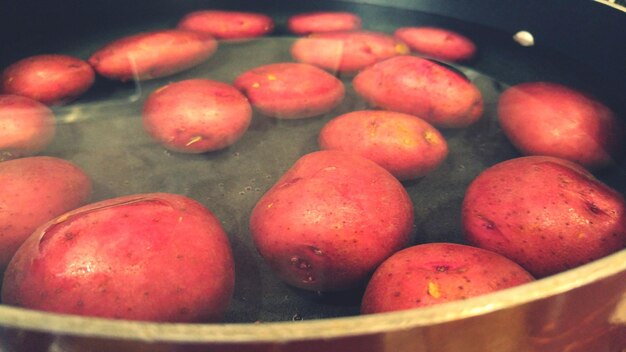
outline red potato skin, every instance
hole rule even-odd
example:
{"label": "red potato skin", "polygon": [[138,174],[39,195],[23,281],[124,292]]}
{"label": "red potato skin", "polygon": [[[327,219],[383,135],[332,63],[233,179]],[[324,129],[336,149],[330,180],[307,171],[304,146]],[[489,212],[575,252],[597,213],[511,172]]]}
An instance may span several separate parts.
{"label": "red potato skin", "polygon": [[341,103],[345,94],[344,84],[337,78],[325,71],[312,65],[297,63],[276,63],[258,67],[247,71],[239,75],[234,82],[234,86],[244,93],[255,108],[264,115],[281,119],[297,119],[313,117],[328,112]]}
{"label": "red potato skin", "polygon": [[580,164],[591,169],[599,169],[612,165],[623,154],[626,136],[626,128],[623,122],[606,106],[590,96],[571,88],[558,84],[547,82],[527,82],[508,88],[500,97],[498,104],[498,119],[503,130],[513,145],[524,155],[545,155],[563,158]]}
{"label": "red potato skin", "polygon": [[382,261],[398,250],[406,246],[413,226],[413,208],[410,198],[400,183],[388,172],[373,162],[358,155],[336,151],[319,151],[302,156],[258,202],[251,214],[250,229],[253,240],[260,254],[280,278],[289,284],[306,290],[323,291],[336,291],[352,288],[364,281]]}
{"label": "red potato skin", "polygon": [[148,134],[166,148],[173,151],[189,153],[200,153],[222,149],[235,143],[247,130],[252,118],[252,109],[246,97],[238,90],[230,85],[215,81],[203,79],[193,79],[169,84],[152,93],[145,102],[143,112],[143,125]]}
{"label": "red potato skin", "polygon": [[313,12],[297,14],[290,17],[287,22],[287,27],[290,32],[297,35],[306,35],[314,33],[357,30],[361,29],[362,21],[358,15],[350,12],[342,12],[325,11],[321,12]]}
{"label": "red potato skin", "polygon": [[202,205],[186,197],[172,194],[157,193],[126,196],[94,203],[67,213],[45,224],[29,237],[10,263],[5,275],[2,290],[3,303],[11,305],[53,312],[118,319],[139,320],[162,322],[199,322],[220,320],[231,298],[234,284],[233,259],[228,239],[216,217]]}
{"label": "red potato skin", "polygon": [[178,29],[193,31],[208,34],[218,39],[245,39],[259,37],[271,33],[274,28],[274,23],[271,17],[263,14],[249,12],[210,10],[201,10],[192,12],[184,16],[179,22],[177,26]]}
{"label": "red potato skin", "polygon": [[533,277],[519,265],[503,256],[493,252],[471,246],[449,243],[430,243],[407,248],[396,253],[380,265],[371,278],[362,299],[361,314],[369,314],[403,310],[434,305],[473,297],[501,290],[534,281]]}
{"label": "red potato skin", "polygon": [[404,43],[385,33],[366,31],[339,31],[341,32],[318,33],[296,40],[291,48],[292,57],[299,62],[315,65],[333,72],[354,73],[379,61],[398,55],[407,54],[410,50]]}
{"label": "red potato skin", "polygon": [[46,148],[52,141],[56,132],[56,123],[54,114],[48,107],[35,100],[25,97],[14,95],[0,95],[0,161],[8,160],[12,159],[36,154]]}
{"label": "red potato skin", "polygon": [[186,70],[203,62],[213,55],[217,48],[217,41],[211,36],[196,32],[180,30],[162,30],[150,32],[140,33],[119,39],[108,44],[91,55],[88,60],[98,74],[110,79],[123,81],[138,80],[146,80],[164,77]]}
{"label": "red potato skin", "polygon": [[18,248],[38,227],[54,217],[83,205],[90,198],[92,186],[91,180],[87,174],[77,166],[67,161],[57,158],[40,156],[42,157],[29,157],[6,161],[0,163],[0,180],[3,190],[0,194],[0,268],[5,268]]}
{"label": "red potato skin", "polygon": [[66,55],[50,54],[29,57],[18,61],[9,66],[3,71],[1,79],[2,84],[1,93],[24,96],[36,100],[47,105],[60,105],[72,101],[88,90],[94,82],[95,74],[92,67],[86,62],[78,58]]}
{"label": "red potato skin", "polygon": [[459,61],[468,60],[474,57],[476,53],[476,46],[472,40],[456,32],[442,28],[430,27],[401,27],[394,32],[394,36],[408,45],[412,51],[441,60],[448,61]]}
{"label": "red potato skin", "polygon": [[626,246],[626,205],[623,196],[593,177],[589,172],[579,165],[560,158],[537,156],[531,156],[513,159],[494,165],[479,175],[468,187],[462,206],[462,219],[465,235],[469,243],[501,254],[513,260],[537,277],[543,277],[576,267],[622,249]]}
{"label": "red potato skin", "polygon": [[482,116],[484,108],[482,94],[475,85],[464,77],[453,71],[426,59],[412,56],[398,56],[380,62],[360,72],[353,80],[353,86],[356,92],[369,103],[374,106],[389,110],[405,113],[417,116],[437,127],[446,128],[459,128],[466,127],[476,122]]}
{"label": "red potato skin", "polygon": [[337,117],[327,123],[320,132],[318,141],[322,150],[339,150],[357,154],[374,161],[384,168],[401,181],[422,177],[436,169],[446,158],[448,151],[447,142],[438,130],[423,120],[412,115],[380,110],[367,110],[351,112]]}

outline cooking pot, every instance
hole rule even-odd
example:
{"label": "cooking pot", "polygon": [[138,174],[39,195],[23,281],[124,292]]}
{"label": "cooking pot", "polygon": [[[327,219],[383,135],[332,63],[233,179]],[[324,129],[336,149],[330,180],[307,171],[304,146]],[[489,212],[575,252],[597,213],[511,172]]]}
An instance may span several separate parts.
{"label": "cooking pot", "polygon": [[[0,350],[5,351],[470,351],[623,351],[626,346],[626,250],[536,282],[479,297],[414,310],[365,316],[357,316],[363,287],[341,293],[311,293],[292,288],[279,281],[266,266],[251,243],[247,227],[249,214],[256,201],[299,156],[317,149],[316,134],[326,121],[341,113],[366,107],[350,90],[343,104],[331,113],[316,119],[278,121],[255,115],[249,131],[237,144],[225,150],[201,155],[170,154],[150,141],[137,122],[143,101],[149,93],[168,82],[196,76],[230,82],[243,70],[266,63],[291,60],[288,49],[293,40],[284,28],[288,15],[313,10],[346,10],[360,14],[365,28],[389,32],[406,25],[437,25],[461,32],[475,40],[480,52],[474,60],[455,67],[468,76],[483,92],[486,105],[485,117],[467,129],[443,131],[451,150],[448,159],[433,175],[404,184],[416,206],[415,243],[442,241],[463,243],[459,214],[464,191],[471,180],[488,166],[519,155],[503,135],[494,117],[498,95],[507,85],[536,80],[556,81],[590,92],[610,106],[623,118],[626,114],[626,40],[623,34],[626,10],[616,2],[560,0],[547,1],[365,0],[299,2],[289,1],[172,1],[168,0],[50,1],[29,0],[0,4],[0,66],[4,67],[20,58],[41,53],[66,53],[84,58],[112,39],[146,30],[171,27],[187,12],[208,7],[265,12],[276,20],[276,32],[268,38],[235,43],[221,43],[217,54],[203,65],[168,78],[138,83],[118,83],[99,78],[92,90],[71,105],[53,108],[60,123],[57,138],[44,153],[72,160],[94,177],[94,201],[132,193],[161,191],[185,194],[205,204],[220,218],[230,236],[236,260],[237,279],[234,299],[223,324],[170,324],[113,320],[48,313],[0,305]],[[596,176],[622,193],[626,193],[626,164],[622,163]],[[533,34],[534,46],[522,46],[512,38],[521,30]]]}

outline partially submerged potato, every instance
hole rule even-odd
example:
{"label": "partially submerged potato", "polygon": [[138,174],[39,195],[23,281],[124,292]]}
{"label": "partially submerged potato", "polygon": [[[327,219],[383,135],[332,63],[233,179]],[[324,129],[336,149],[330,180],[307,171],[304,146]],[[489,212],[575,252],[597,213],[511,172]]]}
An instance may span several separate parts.
{"label": "partially submerged potato", "polygon": [[150,136],[169,150],[188,153],[200,153],[222,149],[235,143],[246,132],[252,117],[252,109],[245,96],[238,90],[232,86],[224,83],[205,79],[192,79],[169,84],[155,91],[149,96],[144,104],[143,113],[143,126]]}
{"label": "partially submerged potato", "polygon": [[287,22],[287,27],[289,31],[297,35],[307,35],[312,33],[316,33],[340,31],[349,31],[361,29],[362,21],[357,14],[343,11],[319,11],[315,12],[309,12],[297,14],[290,17]]}
{"label": "partially submerged potato", "polygon": [[24,240],[34,232],[36,228],[55,217],[84,204],[88,199],[91,193],[91,181],[88,175],[77,166],[70,162],[57,158],[40,156],[42,157],[29,157],[0,162],[0,184],[2,188],[0,195],[0,269],[5,267]]}
{"label": "partially submerged potato", "polygon": [[356,92],[373,106],[385,109],[414,115],[423,119],[437,127],[448,128],[459,128],[468,126],[474,123],[483,115],[483,101],[482,94],[474,84],[465,77],[460,74],[429,60],[413,56],[398,56],[377,63],[361,71],[353,80],[353,85]]}
{"label": "partially submerged potato", "polygon": [[410,50],[403,42],[384,32],[360,31],[345,31],[322,33],[318,33],[296,40],[292,46],[291,53],[294,59],[299,62],[315,65],[333,72],[353,73],[377,62],[398,55],[407,54]]}
{"label": "partially submerged potato", "polygon": [[345,94],[345,89],[343,84],[338,78],[319,68],[312,65],[286,62],[259,66],[244,72],[235,79],[234,86],[243,92],[255,108],[264,115],[281,119],[298,119],[318,116],[331,110],[341,103]]}
{"label": "partially submerged potato", "polygon": [[0,161],[33,155],[45,149],[53,139],[56,131],[56,122],[53,112],[48,107],[37,101],[30,98],[14,95],[0,95]]}
{"label": "partially submerged potato", "polygon": [[596,179],[582,167],[564,159],[540,156],[532,156],[513,159],[492,166],[479,175],[469,186],[463,202],[462,215],[463,226],[468,241],[476,246],[497,252],[515,261],[537,277],[542,277],[576,267],[622,249],[626,246],[626,204],[623,196]]}
{"label": "partially submerged potato", "polygon": [[98,50],[89,57],[88,61],[99,74],[110,79],[123,81],[138,80],[146,80],[168,76],[186,70],[203,62],[213,55],[217,48],[217,42],[211,35],[190,31],[170,29],[141,33],[121,38],[110,43]]}
{"label": "partially submerged potato", "polygon": [[596,99],[582,92],[559,84],[547,82],[527,82],[510,87],[501,95],[498,104],[498,118],[504,132],[515,147],[524,155],[545,155],[564,158],[590,168],[602,168],[615,163],[625,150],[626,126],[611,109]]}
{"label": "partially submerged potato", "polygon": [[401,27],[394,32],[394,36],[407,44],[414,52],[445,61],[459,61],[471,59],[476,53],[476,46],[472,40],[461,34],[451,30],[435,27]]}
{"label": "partially submerged potato", "polygon": [[379,266],[369,282],[362,300],[361,314],[369,314],[423,307],[477,296],[516,286],[533,281],[533,277],[519,265],[503,256],[487,250],[464,245],[449,243],[431,243],[414,246],[397,252]]}
{"label": "partially submerged potato", "polygon": [[206,208],[192,199],[175,194],[155,193],[126,196],[94,203],[69,212],[48,222],[31,235],[17,252],[6,271],[2,287],[2,302],[11,305],[53,312],[120,319],[172,322],[200,322],[220,320],[231,299],[234,283],[234,263],[228,239],[218,219]]}
{"label": "partially submerged potato", "polygon": [[320,151],[305,155],[296,162],[258,202],[252,212],[250,222],[250,231],[258,251],[280,278],[289,284],[308,290],[329,291],[348,289],[364,281],[382,261],[398,250],[407,245],[413,224],[413,208],[410,198],[400,183],[384,169],[373,162],[357,155],[338,151]]}
{"label": "partially submerged potato", "polygon": [[236,11],[216,10],[198,10],[187,14],[179,21],[177,28],[184,30],[194,31],[211,35],[218,39],[245,39],[257,37],[265,35],[271,32],[274,28],[274,23],[271,17],[260,13]]}
{"label": "partially submerged potato", "polygon": [[66,103],[75,99],[91,87],[95,78],[95,74],[91,66],[86,62],[73,56],[54,54],[47,54],[28,57],[18,61],[9,66],[3,71],[1,81],[2,86],[0,90],[5,94],[13,94],[28,97],[47,105],[54,105]]}
{"label": "partially submerged potato", "polygon": [[425,121],[415,116],[395,112],[380,110],[366,110],[347,113],[337,117],[327,123],[320,132],[318,140],[320,147],[325,150],[339,150],[357,154],[374,161],[400,180],[414,179],[424,176],[437,168],[446,158],[448,151],[447,143],[441,133]]}

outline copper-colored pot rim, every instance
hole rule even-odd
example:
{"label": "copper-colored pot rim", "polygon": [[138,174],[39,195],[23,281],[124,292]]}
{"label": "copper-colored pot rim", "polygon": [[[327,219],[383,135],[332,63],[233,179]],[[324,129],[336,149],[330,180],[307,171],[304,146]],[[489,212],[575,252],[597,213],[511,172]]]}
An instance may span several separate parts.
{"label": "copper-colored pot rim", "polygon": [[581,287],[626,271],[626,249],[580,267],[517,287],[470,299],[417,309],[397,312],[371,315],[292,322],[213,324],[174,324],[127,321],[64,315],[5,306],[0,306],[0,326],[65,335],[85,336],[151,342],[211,342],[215,343],[282,342],[317,339],[327,339],[381,333],[437,324],[483,315],[560,294],[576,288]]}

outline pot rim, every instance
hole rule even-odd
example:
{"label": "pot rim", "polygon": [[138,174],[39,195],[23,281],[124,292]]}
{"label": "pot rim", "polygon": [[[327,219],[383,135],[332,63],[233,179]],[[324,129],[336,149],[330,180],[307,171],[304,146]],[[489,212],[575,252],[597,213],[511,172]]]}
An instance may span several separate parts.
{"label": "pot rim", "polygon": [[626,271],[626,249],[620,251],[582,266],[519,286],[461,301],[450,302],[438,305],[397,312],[293,322],[194,324],[182,323],[160,323],[109,319],[60,314],[0,305],[0,327],[22,329],[55,334],[149,342],[242,343],[284,342],[321,339],[326,339],[375,334],[433,325],[484,315],[557,295],[621,273]]}

